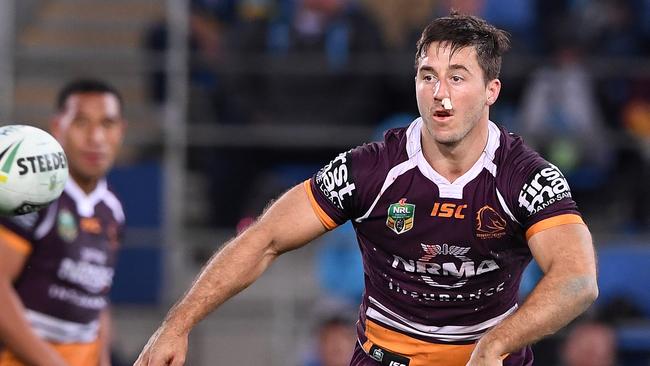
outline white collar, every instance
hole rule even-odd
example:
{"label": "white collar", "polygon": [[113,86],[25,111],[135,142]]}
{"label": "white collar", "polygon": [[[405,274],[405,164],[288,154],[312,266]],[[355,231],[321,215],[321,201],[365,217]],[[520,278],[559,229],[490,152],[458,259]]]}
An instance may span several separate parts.
{"label": "white collar", "polygon": [[104,179],[99,180],[94,190],[88,194],[85,193],[74,180],[72,177],[69,177],[64,190],[73,200],[76,204],[79,215],[83,217],[90,217],[94,216],[95,206],[105,197],[108,190],[106,180]]}
{"label": "white collar", "polygon": [[421,132],[423,124],[423,119],[419,117],[411,123],[407,130],[407,144],[406,148],[409,159],[416,159],[418,167],[424,176],[425,176],[439,187],[441,198],[454,198],[461,199],[463,195],[463,190],[464,186],[476,177],[485,168],[496,177],[496,166],[493,161],[496,151],[500,144],[500,131],[496,125],[492,121],[488,121],[488,141],[481,155],[470,169],[452,183],[433,169],[425,158],[423,154],[421,143]]}

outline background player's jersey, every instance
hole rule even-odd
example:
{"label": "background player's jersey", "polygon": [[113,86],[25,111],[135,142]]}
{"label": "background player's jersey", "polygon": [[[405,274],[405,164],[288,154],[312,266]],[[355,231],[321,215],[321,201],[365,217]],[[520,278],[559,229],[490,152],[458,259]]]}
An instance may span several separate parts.
{"label": "background player's jersey", "polygon": [[26,316],[35,332],[43,339],[56,343],[86,343],[96,341],[98,334],[100,312],[106,307],[108,295],[112,282],[117,250],[123,230],[124,215],[120,202],[108,188],[105,181],[101,181],[93,192],[87,195],[70,178],[61,197],[47,208],[32,214],[0,219],[0,237],[15,249],[29,255],[22,270],[14,285],[26,309]]}
{"label": "background player's jersey", "polygon": [[315,211],[325,226],[331,229],[351,218],[355,228],[364,263],[365,287],[358,326],[359,340],[366,352],[373,356],[374,346],[416,359],[427,356],[414,364],[455,364],[453,360],[431,358],[437,345],[458,345],[465,357],[472,350],[461,345],[474,343],[488,330],[516,310],[518,289],[522,272],[532,258],[526,239],[537,232],[556,225],[582,222],[565,179],[559,170],[523,144],[522,140],[489,122],[488,142],[481,156],[471,169],[452,183],[433,170],[424,157],[420,144],[422,120],[417,118],[408,128],[388,130],[384,142],[367,144],[340,155],[305,183]]}

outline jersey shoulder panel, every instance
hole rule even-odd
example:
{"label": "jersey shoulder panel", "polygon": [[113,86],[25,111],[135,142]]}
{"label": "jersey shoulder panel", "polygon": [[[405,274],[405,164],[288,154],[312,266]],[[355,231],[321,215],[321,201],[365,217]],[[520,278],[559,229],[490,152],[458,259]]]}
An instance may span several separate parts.
{"label": "jersey shoulder panel", "polygon": [[497,186],[513,213],[514,217],[522,226],[527,231],[534,225],[544,220],[562,215],[570,215],[569,221],[577,221],[576,217],[582,222],[576,204],[573,200],[568,182],[558,167],[550,163],[525,144],[522,138],[501,128],[502,132],[501,145],[496,155],[497,169]]}
{"label": "jersey shoulder panel", "polygon": [[39,228],[43,226],[49,211],[55,209],[56,201],[49,206],[38,211],[23,215],[6,217],[0,217],[0,238],[2,238],[4,243],[10,246],[14,249],[22,253],[27,254],[31,252],[38,237]]}
{"label": "jersey shoulder panel", "polygon": [[[326,227],[339,225],[350,219],[361,216],[372,203],[380,189],[391,167],[406,159],[406,128],[387,130],[384,141],[364,144],[341,154],[321,169],[309,181],[310,195],[317,211],[321,210],[332,220]],[[324,218],[319,214],[322,222]]]}

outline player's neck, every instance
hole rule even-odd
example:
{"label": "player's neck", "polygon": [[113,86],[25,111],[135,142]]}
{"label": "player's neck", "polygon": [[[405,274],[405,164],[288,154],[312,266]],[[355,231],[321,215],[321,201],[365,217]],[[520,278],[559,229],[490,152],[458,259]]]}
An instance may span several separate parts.
{"label": "player's neck", "polygon": [[70,179],[74,180],[78,187],[87,195],[93,192],[96,188],[100,180],[95,178],[81,177],[71,171],[70,172]]}
{"label": "player's neck", "polygon": [[459,143],[451,145],[438,143],[430,136],[425,133],[422,136],[422,146],[424,157],[433,169],[445,178],[452,183],[468,171],[469,171],[480,157],[486,146],[488,138],[488,124],[487,119],[478,123]]}

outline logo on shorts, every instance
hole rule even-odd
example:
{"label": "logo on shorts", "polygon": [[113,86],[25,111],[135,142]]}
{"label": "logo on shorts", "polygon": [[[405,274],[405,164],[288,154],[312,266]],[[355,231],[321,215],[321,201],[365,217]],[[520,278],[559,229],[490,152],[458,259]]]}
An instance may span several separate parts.
{"label": "logo on shorts", "polygon": [[496,210],[486,204],[477,212],[476,219],[476,236],[480,239],[496,239],[500,238],[506,234],[506,222]]}
{"label": "logo on shorts", "polygon": [[378,348],[375,348],[370,355],[371,357],[377,361],[381,362],[383,359],[384,354],[382,349]]}
{"label": "logo on shorts", "polygon": [[398,203],[391,204],[388,209],[388,215],[386,223],[387,227],[399,235],[408,231],[414,227],[414,220],[415,204],[410,204],[406,203],[406,198],[402,198]]}
{"label": "logo on shorts", "polygon": [[390,366],[408,366],[410,363],[410,359],[387,350],[385,350],[375,345],[372,345],[368,353],[371,358],[379,362],[383,365]]}

